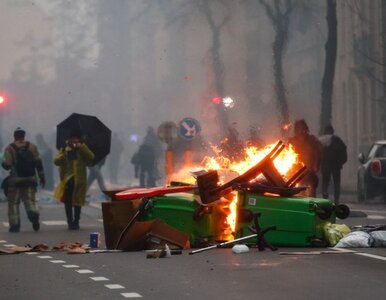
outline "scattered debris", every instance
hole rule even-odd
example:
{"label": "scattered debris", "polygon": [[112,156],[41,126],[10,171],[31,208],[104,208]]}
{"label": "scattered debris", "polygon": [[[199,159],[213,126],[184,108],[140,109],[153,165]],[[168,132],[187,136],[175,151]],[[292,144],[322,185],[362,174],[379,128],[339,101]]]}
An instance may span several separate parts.
{"label": "scattered debris", "polygon": [[330,246],[334,246],[344,237],[351,232],[351,230],[347,225],[343,224],[333,224],[330,222],[326,222],[322,227],[323,232],[325,240],[326,240],[329,245]]}
{"label": "scattered debris", "polygon": [[186,234],[168,225],[163,221],[159,219],[156,219],[152,221],[135,222],[123,237],[119,249],[126,251],[131,251],[149,249],[157,249],[164,246],[167,242],[172,248],[185,249],[189,248],[189,236]]}
{"label": "scattered debris", "polygon": [[5,246],[5,247],[0,249],[0,253],[5,254],[15,254],[27,252],[29,252],[33,249],[29,246],[22,246],[13,245],[9,246]]}

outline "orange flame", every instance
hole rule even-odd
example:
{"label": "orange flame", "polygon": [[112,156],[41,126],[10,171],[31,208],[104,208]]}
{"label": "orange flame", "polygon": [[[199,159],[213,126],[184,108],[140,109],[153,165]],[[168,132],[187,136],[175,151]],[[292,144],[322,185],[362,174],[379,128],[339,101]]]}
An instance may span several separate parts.
{"label": "orange flame", "polygon": [[[211,157],[205,157],[200,166],[187,168],[172,176],[174,180],[182,180],[186,182],[194,184],[194,179],[191,177],[187,178],[188,171],[190,172],[195,170],[217,170],[219,174],[220,184],[227,182],[231,180],[239,175],[244,173],[264,158],[275,147],[276,143],[274,143],[266,146],[262,149],[252,146],[245,149],[245,158],[241,161],[232,161],[228,158],[220,155],[215,146],[212,147],[217,156]],[[292,145],[288,144],[278,156],[274,159],[274,164],[279,173],[285,178],[288,179],[292,168],[299,163],[298,156]],[[230,212],[226,218],[226,222],[232,232],[235,232],[237,215],[237,203],[238,201],[237,192],[232,192],[233,197],[228,206]]]}
{"label": "orange flame", "polygon": [[286,131],[289,130],[292,125],[291,123],[287,123],[283,125],[282,128],[282,129]]}

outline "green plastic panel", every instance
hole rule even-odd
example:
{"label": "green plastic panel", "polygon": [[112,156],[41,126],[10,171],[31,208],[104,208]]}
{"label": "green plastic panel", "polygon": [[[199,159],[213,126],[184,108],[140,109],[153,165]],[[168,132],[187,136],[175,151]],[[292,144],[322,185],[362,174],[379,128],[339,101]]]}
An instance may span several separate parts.
{"label": "green plastic panel", "polygon": [[157,218],[161,219],[169,225],[189,235],[190,235],[190,241],[191,245],[198,245],[204,242],[214,242],[216,223],[212,214],[204,214],[200,220],[196,221],[193,218],[195,210],[200,206],[194,199],[194,195],[186,193],[180,193],[176,194],[153,197],[152,199],[154,207],[141,219],[144,220],[153,220]]}

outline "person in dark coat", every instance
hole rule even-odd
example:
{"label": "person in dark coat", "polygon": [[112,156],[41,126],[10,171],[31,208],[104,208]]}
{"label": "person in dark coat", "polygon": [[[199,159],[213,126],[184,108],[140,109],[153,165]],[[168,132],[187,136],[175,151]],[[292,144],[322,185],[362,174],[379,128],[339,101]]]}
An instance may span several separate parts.
{"label": "person in dark coat", "polygon": [[328,199],[329,195],[328,191],[331,177],[332,177],[334,186],[334,200],[336,204],[339,204],[340,193],[341,171],[343,165],[347,160],[347,148],[344,142],[338,136],[334,135],[334,130],[331,125],[327,125],[324,129],[323,134],[319,139],[323,146],[323,156],[321,165],[322,181],[322,190],[323,198]]}
{"label": "person in dark coat", "polygon": [[143,143],[139,148],[139,150],[132,156],[131,162],[135,168],[135,177],[140,179],[140,187],[154,187],[156,184],[156,172],[157,168],[156,163],[156,155],[153,146],[146,143]]}
{"label": "person in dark coat", "polygon": [[309,128],[306,122],[302,119],[303,120],[297,120],[294,125],[294,136],[289,139],[289,142],[294,148],[299,157],[299,159],[307,168],[307,175],[301,180],[300,184],[307,187],[306,196],[316,197],[316,189],[318,185],[318,178],[317,174],[320,169],[321,162],[322,158],[322,146],[318,139],[313,135],[309,134]]}

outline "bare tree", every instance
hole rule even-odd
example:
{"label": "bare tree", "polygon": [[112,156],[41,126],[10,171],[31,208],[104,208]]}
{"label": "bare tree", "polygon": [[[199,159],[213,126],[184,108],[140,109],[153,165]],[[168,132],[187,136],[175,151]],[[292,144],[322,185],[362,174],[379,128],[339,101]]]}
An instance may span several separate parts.
{"label": "bare tree", "polygon": [[337,23],[336,4],[336,0],[326,0],[327,4],[327,15],[326,17],[328,29],[328,35],[327,40],[325,46],[326,55],[324,72],[322,81],[321,92],[321,105],[320,128],[320,132],[322,132],[323,128],[331,122],[332,116],[332,104],[333,84],[335,72],[336,59],[337,53]]}
{"label": "bare tree", "polygon": [[[213,96],[224,97],[225,90],[224,89],[224,65],[221,56],[221,34],[224,27],[230,19],[230,15],[231,13],[228,1],[210,0],[196,0],[195,4],[198,10],[208,23],[211,34],[211,43],[209,51],[209,63],[212,69],[214,82],[211,88]],[[217,109],[217,114],[220,126],[224,131],[228,126],[228,120],[226,112],[222,106],[218,104]]]}
{"label": "bare tree", "polygon": [[273,56],[273,64],[275,85],[276,101],[279,112],[279,124],[282,131],[282,135],[286,135],[285,125],[289,123],[290,118],[286,92],[283,67],[283,57],[285,53],[288,42],[290,15],[293,9],[293,5],[292,0],[274,0],[269,3],[265,0],[259,0],[260,4],[265,8],[265,11],[271,22],[275,32],[275,38],[272,44]]}

